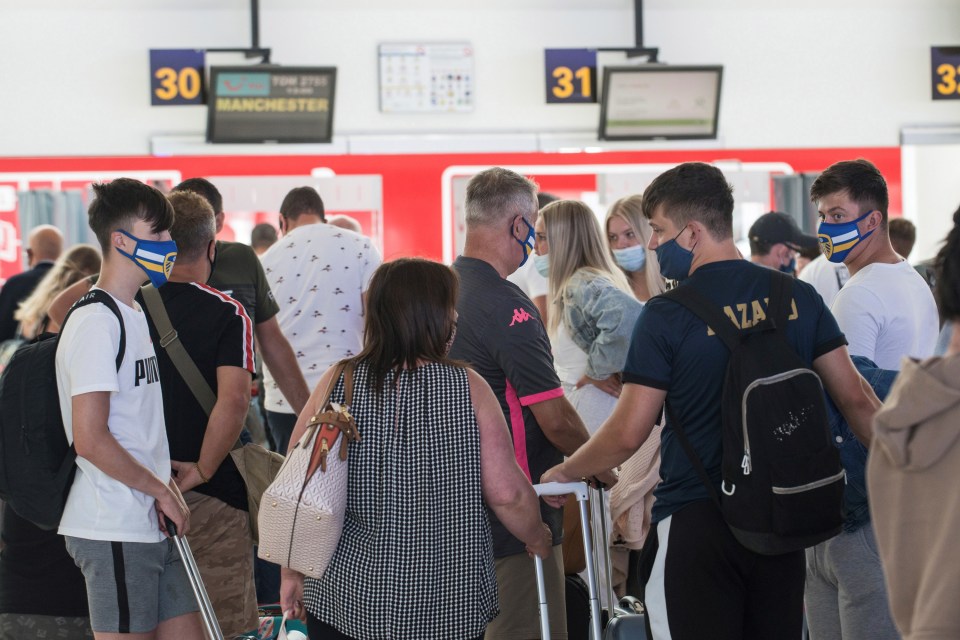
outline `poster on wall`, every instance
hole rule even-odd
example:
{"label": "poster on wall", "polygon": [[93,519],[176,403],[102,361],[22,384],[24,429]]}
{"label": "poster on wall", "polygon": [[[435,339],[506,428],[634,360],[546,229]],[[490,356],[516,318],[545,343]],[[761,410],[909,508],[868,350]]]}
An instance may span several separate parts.
{"label": "poster on wall", "polygon": [[474,54],[472,46],[467,42],[446,43],[383,43],[378,46],[380,97],[380,111],[384,113],[414,113],[471,112],[474,108]]}

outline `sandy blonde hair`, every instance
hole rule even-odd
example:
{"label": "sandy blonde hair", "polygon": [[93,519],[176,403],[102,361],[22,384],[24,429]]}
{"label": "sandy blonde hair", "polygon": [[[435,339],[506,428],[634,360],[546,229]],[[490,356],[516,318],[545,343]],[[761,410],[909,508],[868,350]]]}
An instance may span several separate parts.
{"label": "sandy blonde hair", "polygon": [[[613,257],[613,249],[610,245],[608,232],[610,219],[618,216],[627,223],[638,237],[646,253],[646,260],[644,270],[645,279],[651,297],[663,293],[666,289],[664,279],[660,273],[659,264],[655,252],[647,248],[653,233],[649,222],[643,214],[642,207],[642,196],[638,194],[620,198],[611,205],[605,217],[604,226],[605,235],[610,256]],[[618,270],[625,274],[628,273],[617,266]]]}
{"label": "sandy blonde hair", "polygon": [[101,255],[95,247],[88,245],[75,245],[59,258],[39,283],[33,293],[20,304],[14,315],[15,320],[20,322],[22,335],[28,339],[35,338],[46,317],[51,304],[58,294],[83,278],[98,273],[101,266]]}
{"label": "sandy blonde hair", "polygon": [[554,336],[564,310],[563,294],[572,276],[582,268],[610,281],[616,287],[632,296],[633,292],[625,275],[616,266],[603,240],[599,222],[591,209],[584,203],[574,200],[560,200],[549,204],[540,211],[549,245],[549,291],[550,311],[548,315],[549,333]]}

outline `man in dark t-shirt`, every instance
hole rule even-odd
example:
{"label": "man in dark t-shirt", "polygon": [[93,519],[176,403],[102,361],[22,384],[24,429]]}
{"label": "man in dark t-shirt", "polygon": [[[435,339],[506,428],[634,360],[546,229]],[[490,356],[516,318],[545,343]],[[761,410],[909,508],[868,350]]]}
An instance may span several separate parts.
{"label": "man in dark t-shirt", "polygon": [[[675,436],[675,425],[668,419],[661,436],[661,483],[656,490],[651,532],[646,550],[654,559],[645,590],[647,610],[655,638],[787,638],[800,636],[805,572],[803,551],[768,557],[748,550],[734,538]],[[568,481],[623,462],[647,439],[667,400],[716,487],[720,488],[721,432],[721,401],[729,351],[705,323],[677,303],[661,297],[647,302],[636,325],[624,373],[624,389],[613,413],[585,447],[543,476],[544,481]],[[720,170],[704,163],[686,163],[659,175],[644,193],[643,207],[654,234],[650,242],[665,277],[681,281],[680,287],[692,287],[716,304],[739,330],[748,330],[766,317],[771,279],[769,270],[740,259],[732,234],[733,199],[731,189]],[[818,294],[806,283],[794,282],[786,337],[799,356],[817,372],[858,437],[868,443],[872,414],[880,404],[849,358],[842,333]]]}
{"label": "man in dark t-shirt", "polygon": [[178,247],[178,256],[169,282],[159,289],[164,308],[185,350],[217,397],[209,418],[162,344],[157,319],[139,293],[136,301],[146,310],[152,341],[157,346],[157,361],[163,394],[164,417],[176,481],[191,511],[190,543],[225,637],[235,637],[256,628],[258,622],[253,574],[253,547],[250,532],[246,490],[242,478],[229,453],[240,436],[249,402],[250,384],[254,369],[253,324],[239,302],[206,284],[211,268],[215,249],[215,227],[213,210],[201,196],[188,192],[178,192],[169,196],[176,217],[170,234]]}
{"label": "man in dark t-shirt", "polygon": [[[504,278],[522,265],[533,251],[534,226],[538,212],[535,184],[514,172],[493,167],[474,176],[467,185],[466,204],[467,233],[463,253],[453,265],[461,280],[457,304],[458,329],[450,357],[467,362],[481,374],[497,396],[512,435],[517,461],[534,483],[545,470],[576,450],[589,437],[585,426],[563,393],[553,365],[550,347],[539,313],[529,298]],[[485,637],[500,640],[532,640],[540,637],[537,613],[537,594],[533,563],[522,544],[490,514],[501,613],[487,628]],[[563,564],[559,546],[562,534],[560,510],[544,505],[541,514],[552,532],[554,547],[551,557],[544,562],[553,639],[566,639]]]}

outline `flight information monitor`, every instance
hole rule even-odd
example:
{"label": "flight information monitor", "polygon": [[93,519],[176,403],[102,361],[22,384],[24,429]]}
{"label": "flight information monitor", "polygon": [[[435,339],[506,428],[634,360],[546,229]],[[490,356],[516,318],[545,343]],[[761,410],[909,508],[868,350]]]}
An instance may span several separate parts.
{"label": "flight information monitor", "polygon": [[641,65],[643,66],[604,67],[600,130],[598,137],[602,140],[710,139],[716,139],[723,66],[691,66]]}
{"label": "flight information monitor", "polygon": [[211,67],[210,72],[207,141],[217,143],[256,143],[261,142],[326,143],[331,141],[336,77],[336,67],[247,66],[243,67]]}

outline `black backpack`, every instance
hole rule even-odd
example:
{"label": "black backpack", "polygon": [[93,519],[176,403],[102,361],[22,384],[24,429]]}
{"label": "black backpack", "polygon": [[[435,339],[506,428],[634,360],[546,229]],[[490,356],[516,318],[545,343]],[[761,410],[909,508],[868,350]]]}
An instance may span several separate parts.
{"label": "black backpack", "polygon": [[[42,529],[52,530],[58,527],[76,470],[76,450],[67,441],[60,405],[55,363],[59,334],[45,334],[18,349],[0,376],[0,495],[19,515]],[[111,296],[102,290],[93,289],[74,304],[64,321],[65,325],[73,311],[89,304],[102,303],[116,315],[120,323],[120,341],[116,362],[118,372],[125,352],[125,328],[119,308]]]}
{"label": "black backpack", "polygon": [[793,278],[773,270],[767,317],[749,330],[738,330],[720,308],[692,287],[684,285],[662,295],[686,307],[706,323],[724,343],[731,353],[724,383],[722,401],[722,497],[718,493],[685,434],[676,413],[681,407],[666,407],[674,432],[738,541],[747,548],[762,554],[775,555],[808,548],[840,533],[845,479],[837,450],[832,441],[821,379],[809,369],[787,341],[786,330],[791,311]]}

